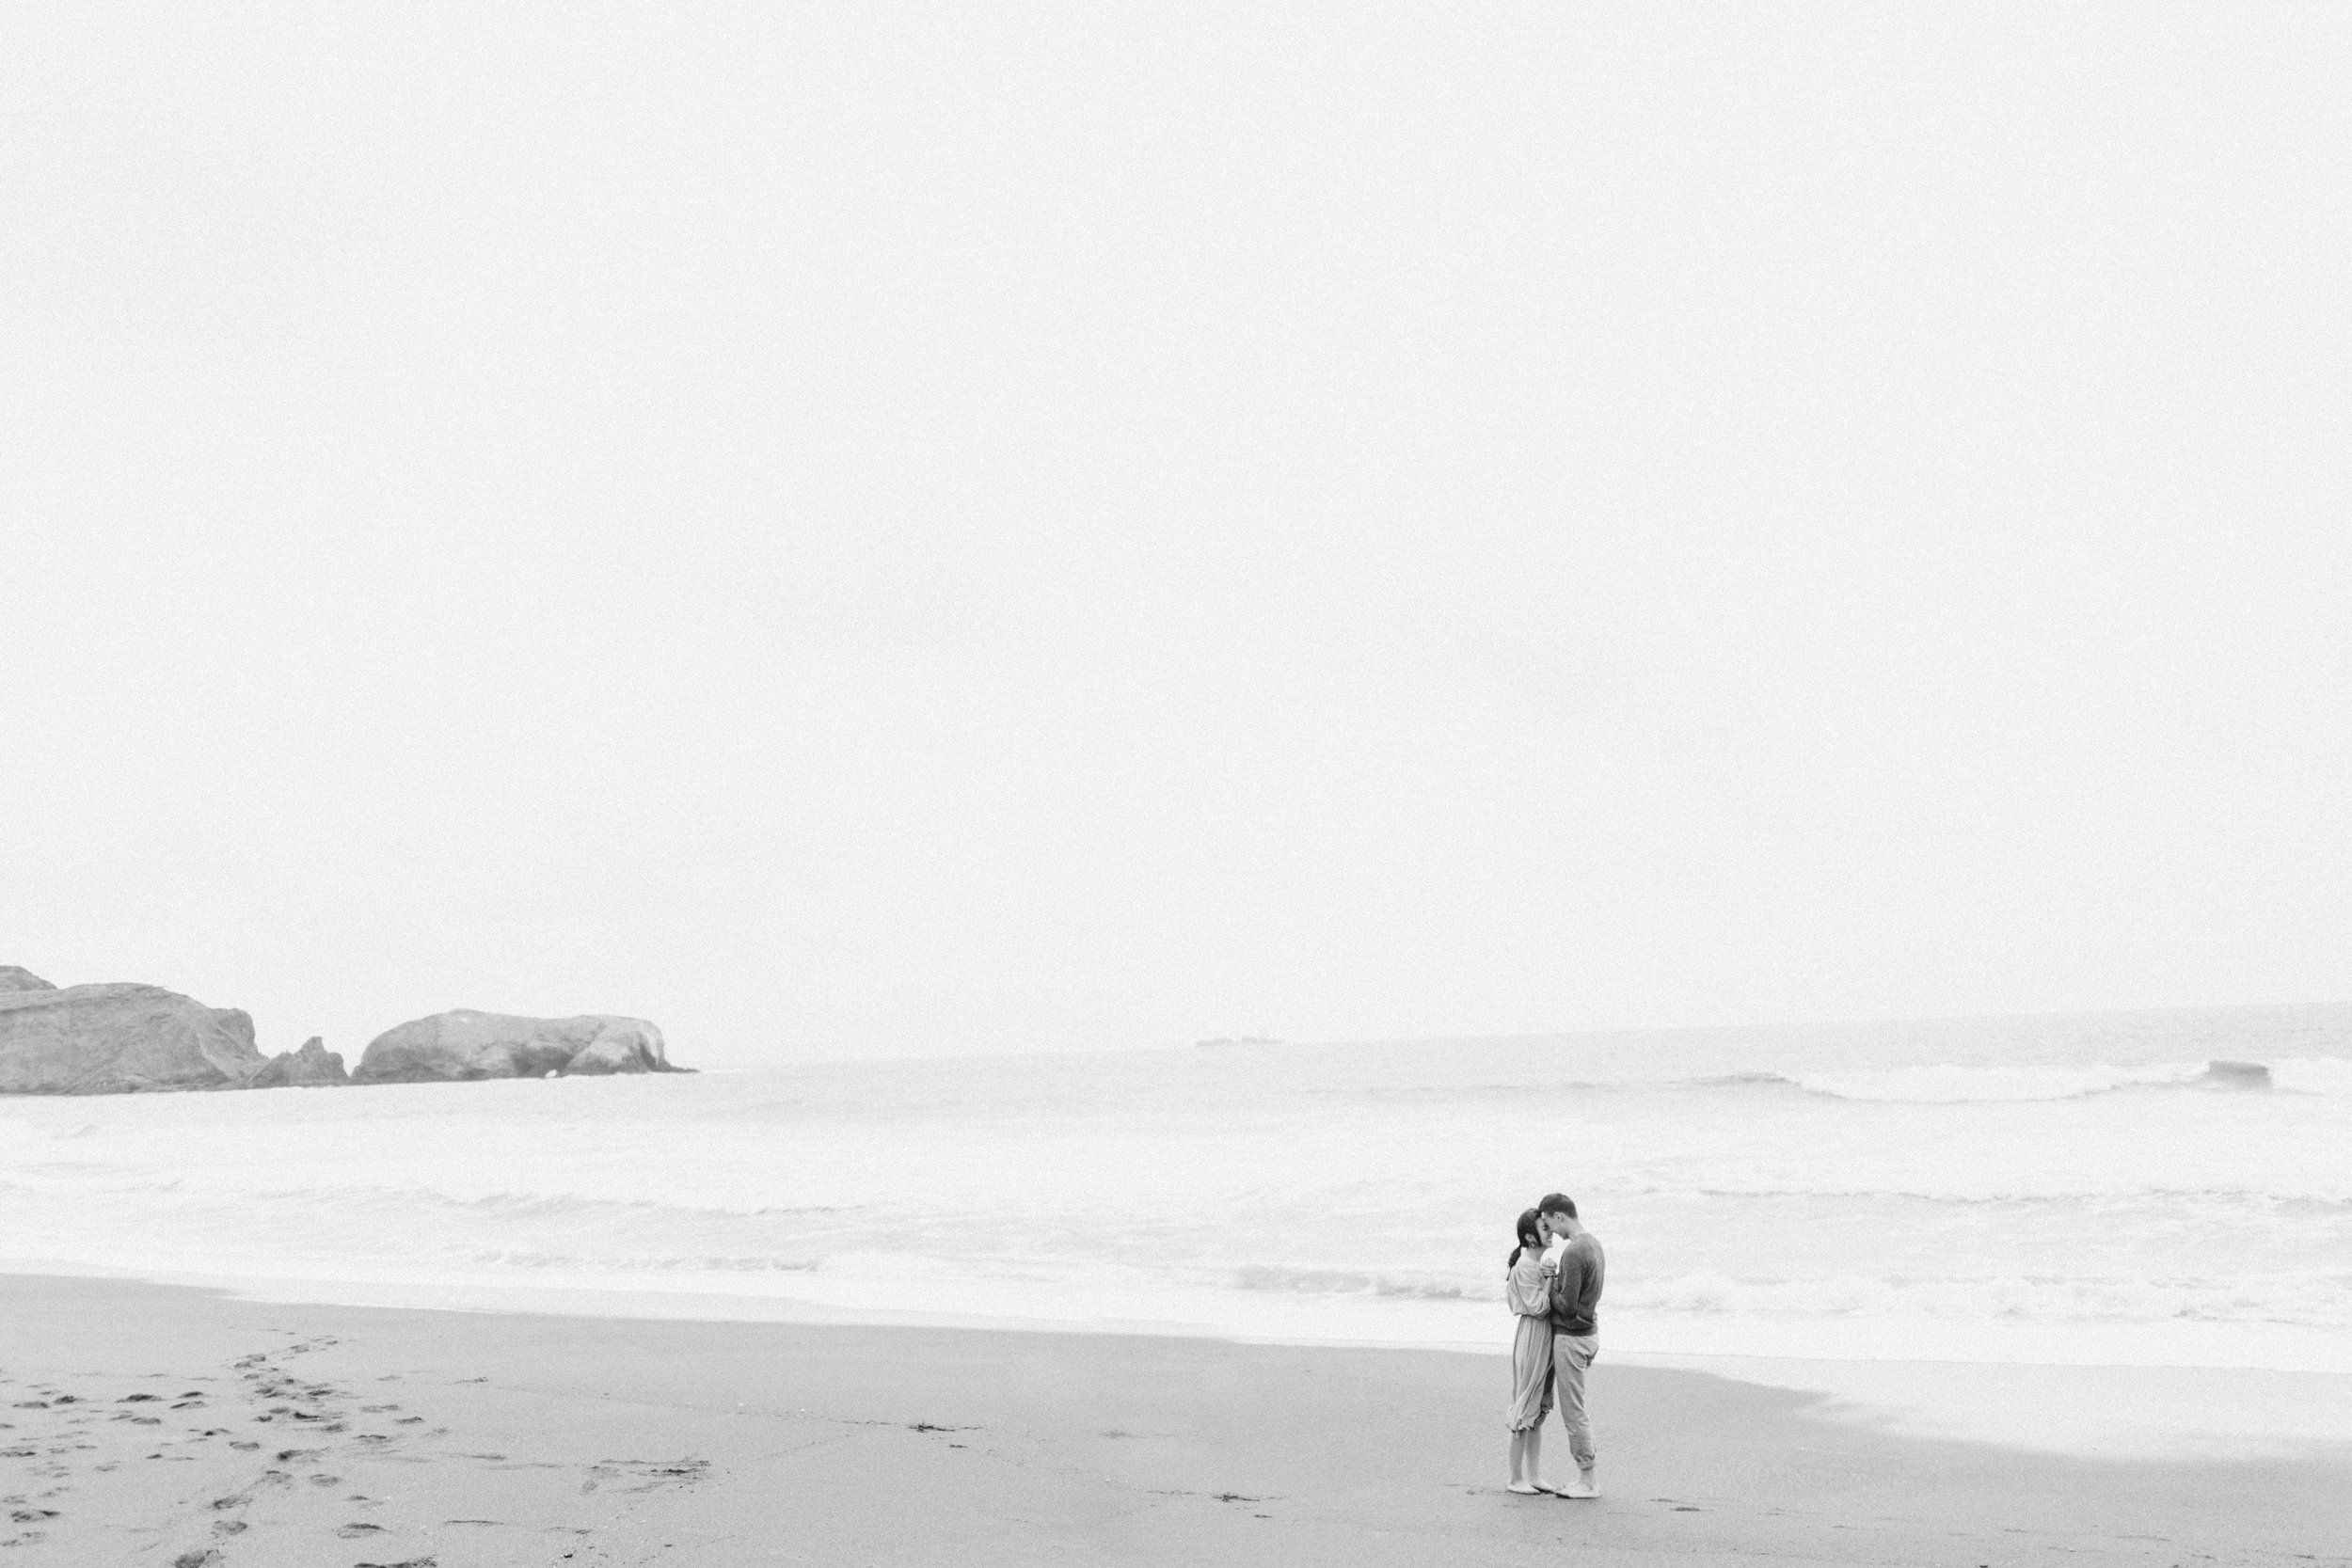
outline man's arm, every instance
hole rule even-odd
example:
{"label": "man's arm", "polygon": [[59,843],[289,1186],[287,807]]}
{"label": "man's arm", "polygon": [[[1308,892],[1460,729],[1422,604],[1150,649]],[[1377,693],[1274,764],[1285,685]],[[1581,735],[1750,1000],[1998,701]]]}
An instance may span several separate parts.
{"label": "man's arm", "polygon": [[1584,1278],[1584,1262],[1573,1246],[1563,1250],[1558,1259],[1558,1268],[1551,1280],[1549,1319],[1556,1327],[1561,1327],[1576,1316]]}

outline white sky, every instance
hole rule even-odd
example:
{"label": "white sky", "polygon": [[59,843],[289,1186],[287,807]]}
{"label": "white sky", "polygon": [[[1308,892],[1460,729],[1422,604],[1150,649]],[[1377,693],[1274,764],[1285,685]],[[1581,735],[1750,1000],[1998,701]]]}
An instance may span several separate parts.
{"label": "white sky", "polygon": [[1314,1038],[2352,997],[2352,8],[2331,6],[855,6],[8,8],[0,49],[0,956],[61,982],[144,978],[255,1012],[266,1050],[321,1032],[352,1057],[381,1028],[444,1006],[652,1016],[681,1061],[1179,1043],[1222,1032]]}

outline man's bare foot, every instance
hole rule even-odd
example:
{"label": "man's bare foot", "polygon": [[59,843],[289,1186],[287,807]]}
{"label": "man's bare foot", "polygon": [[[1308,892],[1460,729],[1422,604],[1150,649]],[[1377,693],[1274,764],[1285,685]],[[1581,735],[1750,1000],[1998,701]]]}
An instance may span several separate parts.
{"label": "man's bare foot", "polygon": [[1559,1496],[1569,1498],[1581,1499],[1591,1499],[1599,1497],[1595,1469],[1584,1469],[1580,1471],[1579,1479],[1573,1484],[1556,1489]]}

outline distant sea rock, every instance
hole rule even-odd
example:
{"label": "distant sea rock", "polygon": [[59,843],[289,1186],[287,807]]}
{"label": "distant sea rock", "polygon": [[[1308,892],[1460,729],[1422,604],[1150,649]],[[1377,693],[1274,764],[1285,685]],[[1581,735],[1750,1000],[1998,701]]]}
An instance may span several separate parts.
{"label": "distant sea rock", "polygon": [[325,1049],[322,1037],[312,1037],[296,1052],[281,1053],[263,1064],[245,1086],[254,1088],[287,1086],[345,1085],[351,1083],[341,1054]]}
{"label": "distant sea rock", "polygon": [[542,1019],[456,1010],[402,1023],[370,1042],[352,1079],[355,1084],[430,1082],[566,1075],[685,1071],[669,1064],[660,1030],[646,1020],[609,1015]]}
{"label": "distant sea rock", "polygon": [[239,1087],[262,1066],[249,1016],[238,1009],[215,1009],[159,987],[137,984],[102,984],[55,988],[17,968],[0,970],[0,1093],[89,1094]]}

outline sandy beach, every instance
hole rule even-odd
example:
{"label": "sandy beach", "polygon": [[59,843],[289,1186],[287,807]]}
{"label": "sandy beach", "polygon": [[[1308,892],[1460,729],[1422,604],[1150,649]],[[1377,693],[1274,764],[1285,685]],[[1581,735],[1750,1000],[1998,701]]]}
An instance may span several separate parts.
{"label": "sandy beach", "polygon": [[383,1565],[1167,1562],[1378,1563],[1579,1561],[1629,1564],[1778,1561],[1904,1564],[2352,1562],[2352,1454],[2231,1463],[2105,1463],[1892,1436],[1819,1417],[1819,1399],[1694,1372],[1600,1364],[1592,1387],[1607,1497],[1594,1504],[1502,1493],[1502,1359],[1438,1353],[1302,1349],[1135,1337],[580,1318],[258,1303],[186,1288],[35,1276],[0,1277],[0,1496],[8,1511],[0,1560],[27,1564]]}

